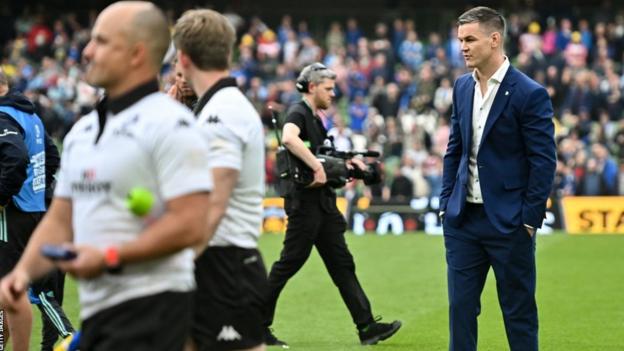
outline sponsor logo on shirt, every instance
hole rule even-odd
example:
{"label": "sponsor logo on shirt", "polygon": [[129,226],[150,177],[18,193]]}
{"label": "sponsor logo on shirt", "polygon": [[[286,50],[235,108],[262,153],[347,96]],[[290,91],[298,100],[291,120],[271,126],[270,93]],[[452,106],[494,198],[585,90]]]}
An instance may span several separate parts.
{"label": "sponsor logo on shirt", "polygon": [[110,192],[112,183],[108,181],[96,181],[96,174],[95,170],[91,169],[87,169],[82,172],[80,181],[74,182],[71,183],[72,191],[80,193],[94,194],[99,193],[106,193]]}
{"label": "sponsor logo on shirt", "polygon": [[36,194],[36,192],[45,191],[46,182],[45,173],[45,152],[43,151],[32,156],[30,161],[32,165],[33,169],[33,179],[32,184],[33,190]]}

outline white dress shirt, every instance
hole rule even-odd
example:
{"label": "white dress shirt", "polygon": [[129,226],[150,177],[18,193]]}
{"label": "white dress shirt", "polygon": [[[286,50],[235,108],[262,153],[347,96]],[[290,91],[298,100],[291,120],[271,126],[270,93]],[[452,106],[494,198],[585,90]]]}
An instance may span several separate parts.
{"label": "white dress shirt", "polygon": [[477,157],[483,133],[488,116],[501,83],[507,72],[510,65],[508,58],[506,56],[504,61],[498,69],[490,78],[487,82],[487,87],[485,95],[482,95],[479,81],[475,69],[471,75],[476,83],[474,91],[472,121],[472,146],[469,161],[469,172],[467,201],[473,203],[483,203],[482,193],[481,191],[477,163]]}

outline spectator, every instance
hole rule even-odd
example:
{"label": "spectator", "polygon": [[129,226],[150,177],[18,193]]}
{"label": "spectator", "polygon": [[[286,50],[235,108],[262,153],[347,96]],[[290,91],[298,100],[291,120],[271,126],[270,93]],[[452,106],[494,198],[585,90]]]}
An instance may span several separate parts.
{"label": "spectator", "polygon": [[592,146],[592,154],[596,161],[596,170],[600,173],[603,186],[600,189],[600,193],[606,195],[617,195],[618,179],[618,168],[617,164],[610,155],[608,149],[603,145],[595,142]]}
{"label": "spectator", "polygon": [[329,32],[327,33],[325,42],[327,50],[342,48],[344,47],[345,41],[344,34],[342,30],[341,26],[339,22],[332,22]]}
{"label": "spectator", "polygon": [[599,171],[597,161],[595,158],[589,158],[586,164],[584,173],[582,177],[580,178],[576,195],[587,196],[597,196],[605,193],[609,189]]}
{"label": "spectator", "polygon": [[443,115],[447,114],[452,104],[452,88],[450,80],[447,78],[443,78],[440,83],[440,86],[436,89],[433,102],[434,106],[439,113]]}
{"label": "spectator", "polygon": [[391,199],[398,201],[405,202],[411,200],[413,196],[413,186],[412,182],[408,177],[404,175],[400,167],[395,170],[394,176],[390,188],[390,195]]}
{"label": "spectator", "polygon": [[[414,21],[395,17],[390,23],[378,22],[371,27],[361,26],[355,18],[328,23],[325,31],[311,31],[306,21],[294,25],[291,15],[284,15],[274,29],[259,17],[241,18],[249,27],[241,30],[238,56],[234,59],[232,71],[243,91],[254,103],[266,125],[270,125],[269,103],[277,111],[300,97],[291,82],[303,65],[317,61],[323,61],[337,73],[335,105],[326,120],[330,124],[337,111],[343,114],[358,146],[379,147],[394,151],[381,158],[410,156],[416,138],[427,155],[444,152],[448,131],[447,121],[451,112],[447,106],[452,98],[448,92],[455,79],[466,71],[454,24],[446,31],[432,31],[419,22],[419,33],[427,33],[426,43],[418,40]],[[624,27],[621,20],[584,12],[575,29],[570,19],[559,17],[542,17],[528,6],[526,11],[510,17],[507,56],[528,75],[545,86],[553,102],[559,140],[573,144],[570,160],[560,172],[575,177],[585,171],[587,160],[582,154],[596,142],[607,145],[613,152],[611,157],[615,162],[624,163],[624,128],[622,124],[624,77],[622,60],[624,49]],[[2,49],[6,54],[0,63],[17,90],[32,98],[46,126],[56,138],[61,138],[81,114],[87,113],[98,97],[97,91],[84,82],[80,52],[88,40],[94,17],[83,26],[73,12],[56,17],[46,12],[47,23],[41,14],[26,10],[15,16],[5,37],[10,38]],[[383,121],[395,117],[401,141],[390,148],[388,128]],[[164,70],[163,81],[167,81],[172,72]],[[617,13],[618,6],[611,6],[612,13]],[[421,163],[412,165],[422,171]],[[400,153],[394,148],[403,144]],[[605,171],[599,163],[596,170]],[[170,8],[169,13],[175,13],[178,9]],[[394,172],[389,172],[389,185]],[[553,193],[574,193],[568,190]],[[38,48],[36,40],[44,44]]]}
{"label": "spectator", "polygon": [[372,104],[382,116],[386,119],[391,117],[394,118],[398,116],[399,108],[399,91],[398,86],[394,83],[389,83],[386,87],[385,91],[375,97]]}
{"label": "spectator", "polygon": [[569,18],[563,18],[560,22],[560,27],[556,37],[556,43],[555,41],[556,49],[561,52],[565,50],[567,46],[571,39],[572,31],[572,24]]}
{"label": "spectator", "polygon": [[362,92],[358,92],[355,96],[354,100],[349,106],[348,110],[350,121],[350,129],[355,133],[359,134],[363,134],[367,119],[369,111],[368,106],[364,101],[364,96]]}
{"label": "spectator", "polygon": [[568,66],[574,68],[584,68],[587,62],[588,50],[581,41],[582,39],[581,33],[576,31],[571,34],[570,40],[566,46],[564,53],[565,60]]}
{"label": "spectator", "polygon": [[408,31],[406,38],[400,45],[399,56],[404,64],[414,72],[418,70],[423,61],[423,47],[422,43],[418,39],[418,34],[414,31]]}
{"label": "spectator", "polygon": [[333,120],[335,125],[328,131],[327,135],[333,137],[333,143],[336,149],[340,151],[349,151],[353,149],[353,143],[351,139],[352,133],[351,129],[345,127],[344,121],[339,114],[335,114]]}

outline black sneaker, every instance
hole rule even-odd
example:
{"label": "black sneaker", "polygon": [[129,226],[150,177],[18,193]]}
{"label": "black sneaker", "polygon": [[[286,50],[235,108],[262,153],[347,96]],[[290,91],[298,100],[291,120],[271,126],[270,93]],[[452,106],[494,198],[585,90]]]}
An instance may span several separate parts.
{"label": "black sneaker", "polygon": [[390,323],[383,323],[379,322],[381,318],[376,318],[375,321],[363,328],[358,331],[360,341],[362,345],[372,345],[376,344],[380,341],[387,339],[396,333],[400,328],[402,324],[400,321],[396,320]]}
{"label": "black sneaker", "polygon": [[285,349],[289,349],[289,345],[285,342],[281,340],[278,339],[273,333],[273,332],[271,328],[266,328],[265,333],[265,344],[268,346],[280,346]]}

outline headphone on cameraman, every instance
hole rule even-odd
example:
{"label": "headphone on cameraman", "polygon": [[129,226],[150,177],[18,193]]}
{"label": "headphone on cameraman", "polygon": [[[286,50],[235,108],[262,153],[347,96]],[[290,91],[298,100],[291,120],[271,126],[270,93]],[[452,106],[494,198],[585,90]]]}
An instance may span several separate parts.
{"label": "headphone on cameraman", "polygon": [[297,79],[295,85],[297,90],[301,93],[309,93],[310,75],[314,72],[324,70],[329,70],[326,66],[321,63],[316,62],[304,68]]}

